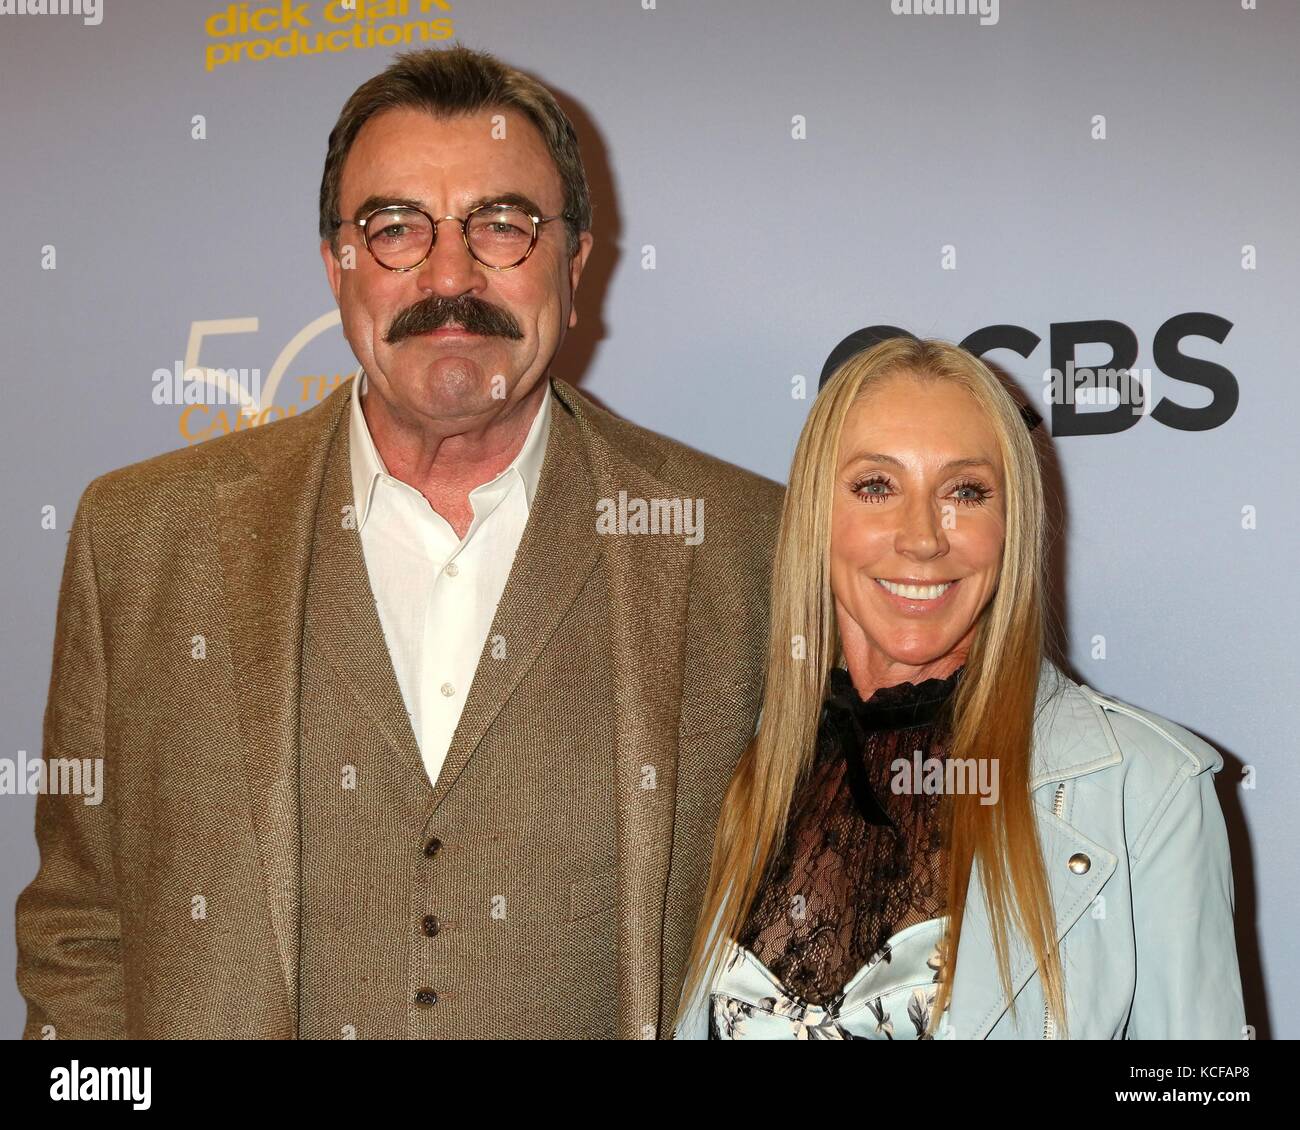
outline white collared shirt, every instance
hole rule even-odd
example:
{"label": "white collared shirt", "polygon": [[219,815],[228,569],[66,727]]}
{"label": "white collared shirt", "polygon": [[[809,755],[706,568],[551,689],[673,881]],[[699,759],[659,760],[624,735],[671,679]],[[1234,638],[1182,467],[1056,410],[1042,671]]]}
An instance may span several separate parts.
{"label": "white collared shirt", "polygon": [[493,479],[474,488],[468,496],[474,516],[463,541],[417,489],[389,475],[375,446],[361,407],[365,371],[358,370],[351,396],[350,457],[356,517],[372,591],[396,675],[430,782],[436,786],[537,491],[550,425],[549,389],[515,460]]}

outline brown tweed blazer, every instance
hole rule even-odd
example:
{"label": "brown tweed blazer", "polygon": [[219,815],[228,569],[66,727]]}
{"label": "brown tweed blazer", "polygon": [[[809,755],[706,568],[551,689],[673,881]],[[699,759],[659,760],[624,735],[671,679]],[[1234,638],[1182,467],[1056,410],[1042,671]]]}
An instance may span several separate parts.
{"label": "brown tweed blazer", "polygon": [[[61,585],[44,739],[44,757],[104,758],[104,803],[86,806],[78,796],[42,794],[36,803],[40,869],[17,904],[18,984],[28,1004],[26,1038],[295,1037],[298,1033],[299,887],[298,722],[305,595],[328,453],[349,415],[350,381],[300,416],[137,463],[92,481],[73,521]],[[623,1038],[670,1034],[723,792],[757,716],[767,627],[767,590],[781,502],[780,486],[616,418],[558,379],[551,384],[556,414],[534,507],[489,635],[527,641],[498,663],[480,663],[432,802],[435,808],[486,741],[505,741],[491,726],[507,702],[546,725],[545,689],[524,677],[547,655],[551,637],[595,569],[604,569],[610,670],[600,682],[612,692],[615,777],[616,1032]],[[704,498],[704,539],[694,547],[679,536],[609,536],[596,533],[597,502],[622,492],[632,499]],[[363,564],[338,579],[349,605],[370,609],[370,634],[357,646],[381,647]],[[413,741],[401,699],[388,698],[373,709],[410,754]],[[344,560],[361,563],[359,535],[353,530]],[[188,929],[211,909],[206,932]]]}

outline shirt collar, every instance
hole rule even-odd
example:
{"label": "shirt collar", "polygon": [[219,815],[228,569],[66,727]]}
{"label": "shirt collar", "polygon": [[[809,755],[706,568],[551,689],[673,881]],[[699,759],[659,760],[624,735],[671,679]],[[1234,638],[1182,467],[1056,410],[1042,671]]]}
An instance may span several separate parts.
{"label": "shirt collar", "polygon": [[[362,529],[369,513],[375,484],[382,477],[389,477],[389,473],[373,441],[361,405],[361,397],[367,378],[363,369],[358,369],[352,386],[349,428],[351,471],[354,497],[357,505],[357,529]],[[527,506],[531,508],[536,495],[550,430],[551,394],[549,389],[514,460],[493,479],[469,492],[472,500],[480,491],[485,493],[508,476],[515,475],[522,481]]]}

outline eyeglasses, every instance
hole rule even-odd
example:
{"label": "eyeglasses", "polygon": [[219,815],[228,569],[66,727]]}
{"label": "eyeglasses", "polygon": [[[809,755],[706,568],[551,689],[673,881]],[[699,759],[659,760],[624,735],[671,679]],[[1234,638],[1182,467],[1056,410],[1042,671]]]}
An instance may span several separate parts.
{"label": "eyeglasses", "polygon": [[563,214],[550,217],[534,216],[519,206],[489,202],[471,210],[465,218],[447,216],[435,219],[420,209],[403,205],[391,205],[374,210],[357,222],[336,218],[336,223],[349,223],[360,228],[367,249],[379,265],[391,271],[402,272],[413,270],[423,265],[431,253],[436,239],[437,225],[448,219],[460,224],[465,245],[472,257],[483,266],[499,271],[509,270],[519,266],[531,255],[543,224],[568,217]]}

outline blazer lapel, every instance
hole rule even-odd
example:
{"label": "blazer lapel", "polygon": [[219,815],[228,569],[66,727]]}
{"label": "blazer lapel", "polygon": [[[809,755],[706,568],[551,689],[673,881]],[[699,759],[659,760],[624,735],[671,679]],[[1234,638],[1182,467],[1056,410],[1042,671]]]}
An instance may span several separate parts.
{"label": "blazer lapel", "polygon": [[297,789],[298,706],[304,599],[318,501],[331,438],[345,414],[350,385],[346,382],[323,403],[298,420],[276,426],[280,442],[257,464],[247,454],[214,482],[234,693],[233,698],[249,803],[262,861],[271,925],[282,968],[290,1015],[297,1017],[298,901],[299,851]]}
{"label": "blazer lapel", "polygon": [[498,715],[543,651],[586,582],[600,555],[595,536],[595,496],[577,425],[562,404],[553,404],[550,432],[534,501],[460,718],[431,799],[433,812],[441,805]]}
{"label": "blazer lapel", "polygon": [[404,762],[427,797],[433,795],[380,621],[356,521],[345,521],[345,515],[355,515],[355,499],[351,473],[349,428],[351,400],[337,429],[327,462],[312,553],[313,577],[308,615],[312,640],[321,646],[340,685],[347,688],[358,708],[370,716],[378,732]]}
{"label": "blazer lapel", "polygon": [[[600,537],[609,576],[610,632],[615,710],[617,879],[619,914],[618,959],[618,1029],[620,1038],[656,1038],[660,1010],[663,924],[675,811],[678,728],[681,704],[681,666],[694,547],[678,536],[621,534]],[[611,445],[595,425],[580,395],[557,381],[557,394],[572,409],[583,437],[596,493],[583,521],[589,533],[595,527],[595,499],[617,500],[623,490],[629,499],[683,499],[682,489],[656,476],[656,470],[631,461]]]}

